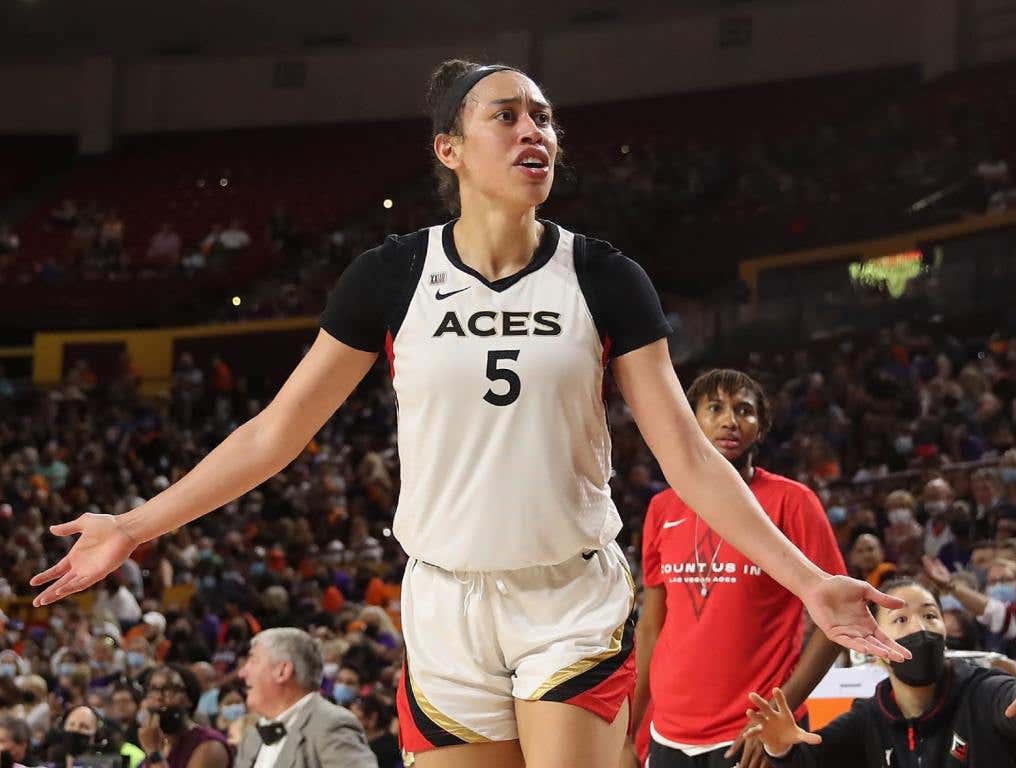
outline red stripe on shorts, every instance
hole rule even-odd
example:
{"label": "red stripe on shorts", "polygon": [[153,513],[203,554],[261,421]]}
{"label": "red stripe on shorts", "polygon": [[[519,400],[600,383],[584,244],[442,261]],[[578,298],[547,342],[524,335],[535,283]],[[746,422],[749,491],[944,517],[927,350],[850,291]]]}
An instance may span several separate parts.
{"label": "red stripe on shorts", "polygon": [[406,687],[408,683],[408,674],[404,663],[397,692],[396,701],[399,724],[399,738],[401,748],[407,752],[421,752],[432,749],[436,746],[427,739],[419,729],[413,716]]}
{"label": "red stripe on shorts", "polygon": [[609,723],[614,721],[623,703],[627,700],[629,704],[629,718],[631,702],[635,681],[635,654],[633,649],[620,667],[607,678],[595,686],[566,700],[564,702],[591,712]]}

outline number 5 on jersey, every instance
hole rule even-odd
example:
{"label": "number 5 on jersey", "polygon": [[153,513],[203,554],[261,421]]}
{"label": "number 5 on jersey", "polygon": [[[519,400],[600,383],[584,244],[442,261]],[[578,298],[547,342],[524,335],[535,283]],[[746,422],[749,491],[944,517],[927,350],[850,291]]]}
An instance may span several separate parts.
{"label": "number 5 on jersey", "polygon": [[483,398],[487,402],[496,406],[508,406],[518,399],[521,389],[521,380],[516,371],[506,367],[499,367],[498,363],[506,360],[517,361],[520,350],[489,350],[488,355],[486,373],[487,378],[492,382],[503,381],[507,383],[508,389],[505,394],[496,394],[492,388],[487,391]]}

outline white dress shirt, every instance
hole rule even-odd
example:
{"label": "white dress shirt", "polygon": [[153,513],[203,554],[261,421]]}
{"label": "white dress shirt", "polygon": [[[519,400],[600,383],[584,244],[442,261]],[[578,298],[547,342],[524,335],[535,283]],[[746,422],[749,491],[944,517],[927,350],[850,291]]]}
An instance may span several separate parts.
{"label": "white dress shirt", "polygon": [[291,728],[300,712],[309,702],[316,693],[316,691],[307,694],[273,720],[262,718],[259,722],[263,725],[273,722],[280,722],[286,727],[287,733],[283,738],[271,745],[262,744],[258,752],[253,768],[272,768],[282,751],[287,739],[291,737]]}

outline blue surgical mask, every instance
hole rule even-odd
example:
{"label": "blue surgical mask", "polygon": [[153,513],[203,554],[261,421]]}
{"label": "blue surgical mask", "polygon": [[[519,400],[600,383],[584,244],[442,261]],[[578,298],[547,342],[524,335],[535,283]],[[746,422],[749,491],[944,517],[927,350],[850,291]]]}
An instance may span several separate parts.
{"label": "blue surgical mask", "polygon": [[898,436],[894,442],[894,447],[897,454],[904,455],[910,454],[913,450],[913,439],[909,436]]}
{"label": "blue surgical mask", "polygon": [[0,664],[0,677],[12,678],[17,677],[18,669],[16,664],[8,663]]}
{"label": "blue surgical mask", "polygon": [[203,693],[198,701],[197,711],[202,714],[209,716],[214,715],[219,709],[218,703],[219,695],[219,688],[211,688]]}
{"label": "blue surgical mask", "polygon": [[1016,467],[1002,467],[999,471],[1001,481],[1007,484],[1016,484]]}
{"label": "blue surgical mask", "polygon": [[127,662],[130,667],[135,668],[142,667],[146,662],[147,657],[143,652],[137,651],[129,651],[127,654]]}
{"label": "blue surgical mask", "polygon": [[333,690],[333,697],[337,703],[346,706],[353,702],[357,697],[357,691],[353,686],[343,683],[335,683]]}
{"label": "blue surgical mask", "polygon": [[1000,582],[988,586],[986,592],[987,596],[1006,604],[1011,604],[1016,603],[1016,582]]}
{"label": "blue surgical mask", "polygon": [[831,525],[836,526],[843,524],[847,518],[847,510],[842,506],[833,506],[828,509],[827,512],[828,519]]}
{"label": "blue surgical mask", "polygon": [[60,664],[58,668],[59,674],[61,676],[69,677],[69,676],[73,675],[76,669],[76,665],[72,663],[65,662]]}
{"label": "blue surgical mask", "polygon": [[249,570],[250,575],[254,577],[264,575],[266,571],[266,563],[258,561],[251,564]]}
{"label": "blue surgical mask", "polygon": [[221,708],[220,713],[221,717],[228,723],[231,723],[246,714],[246,708],[243,702],[227,705]]}

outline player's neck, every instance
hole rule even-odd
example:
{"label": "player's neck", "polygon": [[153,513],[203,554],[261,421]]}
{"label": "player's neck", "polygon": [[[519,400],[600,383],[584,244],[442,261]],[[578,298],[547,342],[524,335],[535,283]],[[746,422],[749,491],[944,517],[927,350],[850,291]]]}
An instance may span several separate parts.
{"label": "player's neck", "polygon": [[904,684],[891,677],[891,683],[896,701],[902,715],[907,719],[917,719],[930,709],[934,701],[936,685],[923,686],[917,687]]}
{"label": "player's neck", "polygon": [[738,472],[746,483],[750,484],[754,476],[755,472],[752,459],[753,455],[751,450],[745,452],[742,456],[731,462],[734,467]]}
{"label": "player's neck", "polygon": [[463,263],[483,275],[487,280],[492,281],[513,275],[526,267],[530,262],[539,244],[544,227],[535,220],[535,211],[531,208],[522,213],[480,205],[464,207],[462,216],[456,223],[453,230],[456,248]]}

